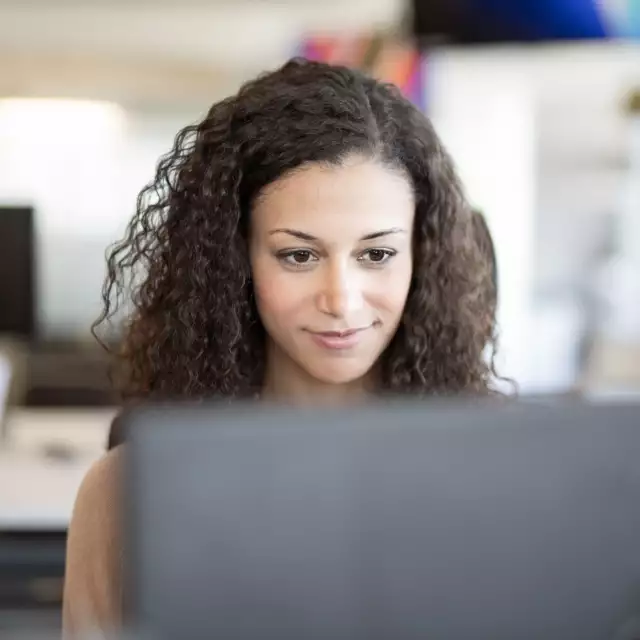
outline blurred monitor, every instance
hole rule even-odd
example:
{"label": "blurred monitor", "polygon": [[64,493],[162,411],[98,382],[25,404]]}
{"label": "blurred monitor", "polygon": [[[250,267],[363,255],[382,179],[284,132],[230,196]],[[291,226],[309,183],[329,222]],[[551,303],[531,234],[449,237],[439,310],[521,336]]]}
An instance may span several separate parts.
{"label": "blurred monitor", "polygon": [[36,325],[35,314],[34,213],[31,207],[0,207],[0,336],[7,334],[23,339],[32,340],[35,336]]}
{"label": "blurred monitor", "polygon": [[452,640],[631,640],[640,638],[640,426],[639,407],[525,404],[504,406],[393,404],[343,410],[299,411],[250,406],[231,409],[199,406],[145,408],[125,417],[131,446],[126,455],[129,530],[127,608],[130,623],[142,636],[166,640],[211,638],[301,640],[373,640],[434,638]]}
{"label": "blurred monitor", "polygon": [[632,10],[634,0],[412,0],[414,34],[422,41],[434,40],[458,43],[502,43],[558,41],[569,40],[595,40],[612,38],[631,37],[637,32],[638,12]]}

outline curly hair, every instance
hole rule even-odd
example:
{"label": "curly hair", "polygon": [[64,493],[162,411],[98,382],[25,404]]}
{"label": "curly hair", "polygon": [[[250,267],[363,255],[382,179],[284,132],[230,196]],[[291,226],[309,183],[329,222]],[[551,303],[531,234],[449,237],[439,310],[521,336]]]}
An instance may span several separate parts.
{"label": "curly hair", "polygon": [[126,302],[133,304],[114,352],[118,387],[124,398],[185,399],[211,397],[242,398],[259,393],[265,366],[265,332],[256,309],[248,253],[248,228],[251,205],[265,186],[307,162],[339,163],[348,155],[359,154],[403,171],[412,183],[416,197],[413,276],[401,325],[381,359],[381,393],[435,395],[492,393],[494,376],[493,357],[486,359],[486,346],[494,347],[494,310],[484,294],[491,281],[491,266],[475,240],[471,212],[450,159],[428,119],[394,88],[348,68],[296,59],[242,86],[237,94],[213,105],[201,123],[185,127],[176,137],[172,150],[160,160],[154,180],[142,190],[124,238],[108,254],[108,274],[103,289],[104,310],[92,327],[96,338],[99,325],[115,317]]}
{"label": "curly hair", "polygon": [[472,219],[474,227],[474,233],[481,252],[486,256],[490,266],[490,280],[485,291],[488,300],[488,304],[492,306],[495,315],[498,303],[498,274],[497,257],[494,242],[487,222],[482,212],[478,210],[474,210]]}

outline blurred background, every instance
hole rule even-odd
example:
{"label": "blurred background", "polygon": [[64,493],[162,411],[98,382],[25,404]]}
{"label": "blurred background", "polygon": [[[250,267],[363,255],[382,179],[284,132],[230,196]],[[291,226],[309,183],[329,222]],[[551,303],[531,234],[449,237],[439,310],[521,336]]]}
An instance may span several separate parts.
{"label": "blurred background", "polygon": [[241,83],[295,55],[350,64],[397,84],[432,120],[455,160],[472,204],[485,214],[496,245],[499,274],[500,372],[517,380],[523,396],[613,398],[640,395],[640,0],[162,0],[0,0],[0,630],[58,621],[65,531],[80,478],[103,450],[116,401],[109,386],[104,355],[88,331],[99,311],[106,247],[119,238],[134,208],[137,191],[152,178],[158,158],[169,149],[177,130],[201,117],[211,104],[235,91]]}

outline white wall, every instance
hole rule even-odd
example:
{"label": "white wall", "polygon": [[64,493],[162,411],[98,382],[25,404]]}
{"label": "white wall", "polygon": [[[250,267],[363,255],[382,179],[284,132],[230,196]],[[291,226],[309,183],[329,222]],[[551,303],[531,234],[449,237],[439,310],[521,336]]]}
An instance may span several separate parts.
{"label": "white wall", "polygon": [[515,377],[526,391],[544,391],[564,389],[575,381],[575,357],[584,319],[579,297],[586,262],[604,228],[603,216],[619,214],[628,158],[627,135],[622,108],[626,92],[640,85],[640,46],[636,45],[588,44],[533,47],[526,46],[443,50],[435,52],[427,66],[428,100],[437,126],[458,165],[471,201],[486,212],[496,244],[500,273],[500,320],[502,335],[501,372]]}
{"label": "white wall", "polygon": [[427,71],[430,75],[429,90],[430,110],[435,126],[453,157],[472,204],[483,211],[494,238],[499,268],[499,303],[500,351],[497,365],[502,374],[519,380],[526,374],[528,352],[522,348],[527,342],[527,328],[532,304],[534,283],[533,262],[536,185],[535,106],[531,87],[517,70],[504,65],[475,65],[468,59],[458,60],[445,54],[433,59]]}

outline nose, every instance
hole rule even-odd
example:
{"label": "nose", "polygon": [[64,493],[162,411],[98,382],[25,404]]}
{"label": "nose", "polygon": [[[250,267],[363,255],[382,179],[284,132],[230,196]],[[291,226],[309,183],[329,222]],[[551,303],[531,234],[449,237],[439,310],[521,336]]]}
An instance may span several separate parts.
{"label": "nose", "polygon": [[363,305],[362,284],[358,275],[346,264],[335,264],[328,267],[322,277],[323,278],[317,298],[317,306],[322,313],[337,318],[345,318],[355,311],[359,310]]}

